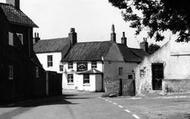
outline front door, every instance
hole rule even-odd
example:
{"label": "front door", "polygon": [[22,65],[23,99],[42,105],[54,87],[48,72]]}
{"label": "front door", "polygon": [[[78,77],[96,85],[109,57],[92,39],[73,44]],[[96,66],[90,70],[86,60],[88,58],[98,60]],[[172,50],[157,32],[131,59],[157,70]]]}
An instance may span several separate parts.
{"label": "front door", "polygon": [[154,63],[156,64],[152,64],[152,86],[153,90],[162,90],[162,79],[164,78],[163,65],[162,63]]}

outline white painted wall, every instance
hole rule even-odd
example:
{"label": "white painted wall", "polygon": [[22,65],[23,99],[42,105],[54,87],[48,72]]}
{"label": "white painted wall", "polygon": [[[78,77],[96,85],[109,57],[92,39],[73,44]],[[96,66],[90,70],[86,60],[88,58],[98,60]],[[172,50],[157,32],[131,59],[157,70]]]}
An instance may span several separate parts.
{"label": "white painted wall", "polygon": [[[60,67],[59,69],[61,59],[62,57],[61,52],[56,52],[54,53],[38,53],[37,56],[44,69],[47,71],[54,71],[58,73],[63,73],[61,72],[60,71]],[[52,55],[53,57],[53,66],[51,67],[47,67],[47,57],[48,55]]]}
{"label": "white painted wall", "polygon": [[[68,69],[68,63],[63,63],[64,67],[62,82],[62,88],[65,89],[75,89],[79,90],[92,91],[98,91],[96,90],[100,91],[101,90],[100,87],[102,87],[102,78],[100,74],[100,77],[99,74],[95,75],[95,74],[90,75],[90,83],[88,84],[83,84],[83,75],[81,74],[77,74],[77,62],[73,62],[73,69]],[[73,84],[68,84],[67,81],[67,74],[73,74],[73,78],[74,82]],[[97,68],[96,68],[97,70],[102,72],[103,70],[103,66],[102,62],[97,62]],[[92,69],[91,68],[91,62],[89,62],[87,63],[88,67],[88,70]],[[97,84],[100,83],[101,83],[101,84]],[[97,86],[98,85],[100,86]]]}

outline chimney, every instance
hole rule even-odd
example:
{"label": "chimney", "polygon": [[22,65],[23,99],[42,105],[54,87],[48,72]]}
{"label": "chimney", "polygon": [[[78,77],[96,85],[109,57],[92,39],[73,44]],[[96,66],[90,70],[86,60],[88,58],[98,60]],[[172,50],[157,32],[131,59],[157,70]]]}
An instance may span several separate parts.
{"label": "chimney", "polygon": [[116,42],[116,38],[115,27],[116,26],[112,25],[112,30],[111,28],[112,31],[111,36],[111,40],[112,42]]}
{"label": "chimney", "polygon": [[140,48],[144,50],[146,52],[148,52],[148,43],[146,38],[143,38],[143,42],[140,43]]}
{"label": "chimney", "polygon": [[33,40],[33,44],[37,43],[40,39],[39,34],[40,33],[35,33],[34,36]]}
{"label": "chimney", "polygon": [[123,35],[121,39],[121,43],[126,46],[127,46],[127,38],[125,36],[125,32],[123,32]]}
{"label": "chimney", "polygon": [[70,31],[69,36],[69,40],[70,38],[71,44],[72,46],[76,44],[77,42],[77,33],[75,32],[75,28],[71,28]]}
{"label": "chimney", "polygon": [[17,9],[19,10],[20,8],[20,0],[6,0],[6,3],[12,5]]}

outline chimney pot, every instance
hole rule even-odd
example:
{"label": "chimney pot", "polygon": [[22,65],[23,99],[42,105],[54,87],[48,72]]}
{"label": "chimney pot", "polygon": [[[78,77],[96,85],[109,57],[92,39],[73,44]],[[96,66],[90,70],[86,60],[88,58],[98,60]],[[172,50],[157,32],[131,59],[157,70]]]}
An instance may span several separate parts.
{"label": "chimney pot", "polygon": [[113,23],[112,27],[111,31],[112,29],[111,37],[111,41],[116,42],[116,38],[115,27]]}
{"label": "chimney pot", "polygon": [[127,46],[127,38],[125,36],[125,32],[123,32],[123,35],[121,39],[121,43],[126,46]]}
{"label": "chimney pot", "polygon": [[69,38],[72,46],[77,43],[77,33],[75,32],[75,28],[72,28],[70,29]]}

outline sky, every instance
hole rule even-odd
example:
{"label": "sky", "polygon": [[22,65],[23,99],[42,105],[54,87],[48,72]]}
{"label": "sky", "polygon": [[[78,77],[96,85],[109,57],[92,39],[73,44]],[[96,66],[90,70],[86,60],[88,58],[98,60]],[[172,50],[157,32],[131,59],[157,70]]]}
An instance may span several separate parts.
{"label": "sky", "polygon": [[[111,26],[114,23],[117,36],[117,42],[119,43],[121,42],[122,32],[126,32],[127,42],[128,46],[138,48],[139,44],[142,40],[144,36],[134,36],[135,30],[129,27],[129,23],[124,21],[121,15],[121,10],[112,6],[107,0],[20,0],[21,6],[21,10],[31,18],[39,27],[38,29],[34,29],[35,32],[39,32],[41,39],[47,39],[56,38],[67,37],[71,27],[75,29],[77,33],[78,37],[78,42],[99,41],[106,41],[110,40]],[[0,0],[0,2],[5,2],[5,0]]]}

